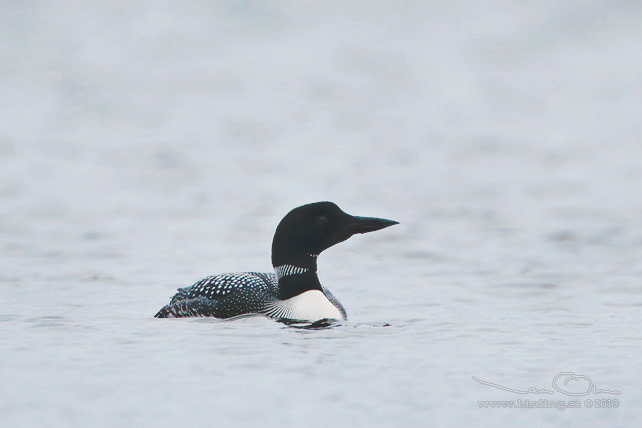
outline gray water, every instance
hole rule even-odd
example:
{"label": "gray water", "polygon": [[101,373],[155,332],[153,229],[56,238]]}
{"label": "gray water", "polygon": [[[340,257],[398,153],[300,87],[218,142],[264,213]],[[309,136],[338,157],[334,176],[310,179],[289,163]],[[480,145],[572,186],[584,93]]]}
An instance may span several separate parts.
{"label": "gray water", "polygon": [[[1,2],[0,27],[0,419],[1,427],[302,426],[636,426],[642,418],[642,223],[642,3],[634,1],[430,2],[119,2],[41,2]],[[230,271],[271,271],[269,248],[276,224],[290,208],[316,200],[332,200],[351,214],[397,219],[399,226],[354,238],[328,250],[319,259],[319,278],[345,304],[350,320],[333,328],[314,330],[291,328],[259,316],[229,322],[210,319],[161,320],[152,318],[176,290],[211,274]],[[483,400],[579,402],[582,408],[483,408]],[[551,386],[559,373],[576,374],[564,390],[580,395],[567,395]],[[579,393],[589,383],[607,392]]]}

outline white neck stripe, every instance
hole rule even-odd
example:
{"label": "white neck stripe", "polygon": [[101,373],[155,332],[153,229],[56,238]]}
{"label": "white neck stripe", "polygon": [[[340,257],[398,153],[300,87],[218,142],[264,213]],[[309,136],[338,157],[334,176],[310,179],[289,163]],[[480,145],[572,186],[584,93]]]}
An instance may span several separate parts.
{"label": "white neck stripe", "polygon": [[274,268],[278,279],[280,279],[287,276],[301,274],[305,273],[309,271],[309,269],[286,264],[284,265],[278,266]]}

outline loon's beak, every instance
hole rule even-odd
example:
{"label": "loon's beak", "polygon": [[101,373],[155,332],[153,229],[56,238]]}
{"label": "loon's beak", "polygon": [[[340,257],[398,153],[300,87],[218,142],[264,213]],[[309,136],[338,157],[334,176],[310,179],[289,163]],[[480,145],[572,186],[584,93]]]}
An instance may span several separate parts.
{"label": "loon's beak", "polygon": [[347,231],[353,234],[360,234],[379,230],[399,223],[396,221],[385,219],[370,217],[349,216],[351,217],[339,227],[341,229]]}

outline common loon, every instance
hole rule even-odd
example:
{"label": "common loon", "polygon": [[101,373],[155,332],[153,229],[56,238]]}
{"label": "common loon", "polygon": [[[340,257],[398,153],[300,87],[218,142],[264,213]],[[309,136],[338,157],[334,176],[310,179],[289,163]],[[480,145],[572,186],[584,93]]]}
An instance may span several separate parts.
{"label": "common loon", "polygon": [[276,273],[227,273],[207,277],[189,287],[179,289],[168,305],[162,308],[154,317],[163,318],[203,316],[221,318],[229,318],[246,314],[263,314],[280,321],[289,322],[315,322],[323,320],[348,320],[345,308],[333,294],[321,284],[317,275],[317,257],[322,251],[349,238],[354,234],[371,232],[395,225],[399,222],[378,218],[350,216],[332,202],[317,202],[298,207],[289,212],[278,225],[272,243],[272,263]]}

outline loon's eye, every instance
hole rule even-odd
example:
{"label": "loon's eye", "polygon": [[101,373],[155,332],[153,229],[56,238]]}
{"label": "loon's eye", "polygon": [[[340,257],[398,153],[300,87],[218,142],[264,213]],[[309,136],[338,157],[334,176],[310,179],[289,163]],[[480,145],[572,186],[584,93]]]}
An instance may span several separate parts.
{"label": "loon's eye", "polygon": [[318,216],[315,218],[315,222],[317,225],[324,226],[328,223],[328,219],[326,216],[320,215],[322,216]]}

